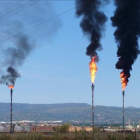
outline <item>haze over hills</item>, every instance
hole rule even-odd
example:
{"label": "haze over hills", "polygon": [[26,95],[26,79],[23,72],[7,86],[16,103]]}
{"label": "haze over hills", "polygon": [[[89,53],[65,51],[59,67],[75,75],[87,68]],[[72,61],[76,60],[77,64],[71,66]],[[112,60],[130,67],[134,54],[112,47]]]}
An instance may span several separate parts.
{"label": "haze over hills", "polygon": [[[91,123],[91,105],[84,103],[72,103],[52,104],[35,104],[13,103],[13,121],[27,120],[31,120],[36,122],[43,121],[54,121],[61,120],[65,122],[80,123]],[[95,122],[97,125],[108,124],[108,123],[115,124],[121,124],[122,122],[122,108],[120,107],[115,107],[99,106],[95,106]],[[125,107],[125,121],[127,122],[129,118],[132,122],[134,120],[136,124],[137,122],[137,125],[140,119],[140,108],[131,107],[127,107],[126,109]],[[0,121],[3,121],[8,122],[10,117],[10,103],[0,103]]]}

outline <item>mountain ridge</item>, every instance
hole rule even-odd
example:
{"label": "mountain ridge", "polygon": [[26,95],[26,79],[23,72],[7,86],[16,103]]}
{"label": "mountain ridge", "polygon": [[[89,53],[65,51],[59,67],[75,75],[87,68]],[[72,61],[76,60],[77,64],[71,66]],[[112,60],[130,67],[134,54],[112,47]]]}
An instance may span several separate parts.
{"label": "mountain ridge", "polygon": [[[52,121],[61,120],[64,122],[68,122],[77,123],[75,122],[84,123],[91,123],[91,105],[90,105],[86,103],[67,103],[47,104],[39,104],[17,103],[13,103],[13,121],[28,120],[34,120],[35,122],[44,121]],[[96,105],[95,108],[95,124],[101,125],[102,124],[121,124],[122,122],[122,107],[118,107],[110,106],[112,107]],[[137,124],[138,124],[140,117],[140,108],[130,107],[126,107],[125,110],[125,118],[126,124],[128,119],[134,120]],[[1,101],[0,106],[0,121],[3,121],[8,122],[10,117],[10,103],[2,103]]]}

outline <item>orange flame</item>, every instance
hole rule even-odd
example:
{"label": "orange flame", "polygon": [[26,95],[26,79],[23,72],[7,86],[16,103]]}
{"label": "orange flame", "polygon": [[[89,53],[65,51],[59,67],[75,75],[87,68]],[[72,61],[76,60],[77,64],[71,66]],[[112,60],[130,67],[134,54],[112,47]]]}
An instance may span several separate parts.
{"label": "orange flame", "polygon": [[8,87],[11,89],[15,88],[14,87],[14,85],[9,85]]}
{"label": "orange flame", "polygon": [[122,71],[120,74],[121,81],[122,87],[122,88],[124,91],[126,87],[128,82],[127,79],[128,78],[126,74],[125,76],[125,73]]}
{"label": "orange flame", "polygon": [[91,62],[89,64],[91,77],[92,84],[93,84],[95,79],[95,75],[97,71],[97,66],[95,62],[96,57],[92,57]]}

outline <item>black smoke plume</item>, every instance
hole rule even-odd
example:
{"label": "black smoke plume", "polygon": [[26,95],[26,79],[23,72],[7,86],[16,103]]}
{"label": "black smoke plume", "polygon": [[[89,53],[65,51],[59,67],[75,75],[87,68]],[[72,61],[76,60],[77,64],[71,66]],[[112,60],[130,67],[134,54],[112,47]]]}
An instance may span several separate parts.
{"label": "black smoke plume", "polygon": [[118,69],[122,69],[124,74],[123,78],[124,77],[127,77],[125,82],[127,86],[127,84],[129,80],[128,79],[130,76],[130,71],[132,70],[132,66],[136,59],[137,59],[139,52],[140,54],[138,42],[138,38],[140,35],[140,0],[115,0],[116,10],[114,15],[111,19],[112,21],[112,25],[117,28],[114,34],[117,44],[118,48],[117,55],[119,58],[117,63],[116,64],[116,68]]}
{"label": "black smoke plume", "polygon": [[5,62],[7,66],[8,64],[8,67],[6,71],[7,73],[6,75],[2,75],[0,81],[0,83],[7,84],[5,85],[13,84],[14,86],[16,79],[20,77],[20,75],[17,70],[16,70],[18,66],[22,65],[24,61],[30,53],[35,46],[33,46],[33,42],[32,44],[28,36],[29,35],[24,34],[20,34],[13,39],[14,45],[12,47],[8,47],[8,48],[4,50],[4,54],[8,57],[6,57],[6,61]]}
{"label": "black smoke plume", "polygon": [[[38,24],[51,18],[55,16],[54,11],[50,3],[45,1],[37,1],[39,2],[29,8],[27,8],[22,11],[17,11],[17,14],[8,16],[9,17],[2,20],[0,19],[1,20],[0,25],[0,64],[0,83],[3,84],[9,85],[10,84],[15,84],[16,79],[20,77],[20,75],[18,71],[19,67],[23,65],[24,62],[34,49],[39,46],[40,48],[45,41],[45,46],[50,39],[50,38],[54,38],[54,36],[61,25],[60,20],[59,18],[54,20],[47,23],[47,22],[39,26],[28,32],[26,32],[27,29],[33,27]],[[6,2],[1,4],[0,14],[1,16],[6,14],[6,16],[9,11],[11,11],[17,7],[22,6],[20,5],[25,3],[23,2],[16,2],[12,1],[10,2]],[[32,1],[28,4],[30,4],[34,1]]]}
{"label": "black smoke plume", "polygon": [[20,77],[20,75],[16,70],[11,67],[8,67],[7,69],[7,73],[9,74],[1,76],[1,78],[0,83],[5,84],[7,85],[12,84],[14,85],[16,80],[16,78]]}
{"label": "black smoke plume", "polygon": [[[87,48],[86,54],[92,57],[93,56],[97,55],[97,50],[101,50],[102,48],[100,41],[101,41],[102,33],[102,32],[104,29],[105,22],[107,21],[107,18],[103,12],[101,11],[100,10],[102,3],[100,0],[76,0],[76,14],[79,18],[79,16],[83,16],[80,25],[84,33],[85,34],[87,35],[91,42]],[[103,1],[106,2],[106,1],[107,0]]]}
{"label": "black smoke plume", "polygon": [[[7,68],[6,67],[6,72],[7,74],[2,75],[0,81],[0,83],[8,85],[11,84],[13,84],[14,86],[16,79],[20,77],[20,75],[17,70],[16,70],[18,66],[21,66],[27,57],[35,46],[31,41],[31,40],[27,34],[23,33],[24,34],[18,34],[18,36],[15,36],[12,40],[12,42],[9,47],[6,48],[2,51],[6,57],[4,63],[6,64],[4,64]],[[20,31],[22,28],[22,23],[20,23],[20,27],[19,25]],[[16,32],[17,34],[17,31]]]}

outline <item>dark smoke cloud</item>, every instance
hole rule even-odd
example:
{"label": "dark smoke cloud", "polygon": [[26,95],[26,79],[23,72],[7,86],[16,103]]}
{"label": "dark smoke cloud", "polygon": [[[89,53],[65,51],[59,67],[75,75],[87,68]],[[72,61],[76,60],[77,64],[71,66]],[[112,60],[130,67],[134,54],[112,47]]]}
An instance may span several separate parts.
{"label": "dark smoke cloud", "polygon": [[5,55],[7,56],[5,64],[6,63],[8,63],[12,66],[18,66],[22,65],[24,61],[26,58],[30,53],[36,46],[32,43],[31,42],[29,36],[25,35],[26,34],[22,34],[17,36],[16,37],[14,40],[14,47],[10,47],[5,50],[4,51]]}
{"label": "dark smoke cloud", "polygon": [[140,0],[115,0],[116,10],[114,15],[111,19],[112,21],[112,25],[117,28],[114,34],[117,44],[118,48],[117,55],[119,58],[117,63],[116,64],[116,68],[118,69],[122,69],[125,75],[124,76],[124,77],[127,76],[126,83],[126,84],[128,83],[128,79],[130,76],[130,71],[132,70],[132,66],[136,59],[137,59],[139,52],[140,54],[138,42],[138,38],[140,35]]}
{"label": "dark smoke cloud", "polygon": [[[41,26],[34,29],[30,32],[25,32],[23,31],[37,24],[50,18],[54,16],[54,11],[51,7],[50,3],[46,2],[38,2],[37,4],[16,14],[15,16],[11,16],[0,22],[0,33],[1,39],[0,37],[0,42],[12,36],[14,36],[13,38],[9,39],[2,43],[0,43],[0,60],[2,71],[0,69],[0,76],[1,74],[0,82],[1,84],[5,84],[7,85],[11,84],[15,84],[16,79],[20,77],[20,75],[18,71],[19,66],[22,66],[24,62],[31,53],[37,46],[41,47],[40,42],[45,41],[46,43],[55,35],[61,24],[60,23],[60,19],[55,20],[55,19],[51,22],[44,24]],[[5,7],[1,10],[0,8],[0,12],[2,16],[9,12],[7,11],[5,14],[5,9],[9,9],[7,10],[11,11],[13,10],[10,8],[16,9],[16,7],[18,7],[23,3],[21,2],[5,2],[2,7]]]}
{"label": "dark smoke cloud", "polygon": [[101,41],[102,33],[102,32],[104,29],[105,22],[107,21],[107,17],[105,15],[100,9],[102,5],[102,4],[109,2],[109,0],[105,0],[104,3],[103,3],[99,0],[76,0],[76,13],[78,17],[81,16],[83,16],[80,25],[85,35],[87,35],[91,42],[87,48],[86,54],[90,56],[98,55],[97,54],[96,50],[101,50],[102,48],[100,41]]}
{"label": "dark smoke cloud", "polygon": [[[9,43],[10,47],[7,47],[3,48],[2,52],[3,52],[5,57],[3,66],[4,66],[8,67],[6,69],[7,74],[5,76],[5,74],[1,76],[0,83],[3,84],[9,85],[10,84],[15,84],[16,79],[20,77],[20,75],[16,69],[23,64],[25,60],[30,53],[36,46],[32,43],[30,38],[27,34],[23,33],[24,34],[19,34],[13,38],[12,37],[12,42]],[[18,28],[19,29],[12,31],[14,32],[8,32],[8,34],[12,35],[14,33],[20,33],[17,31],[22,30],[23,25],[22,22],[21,22],[17,21],[19,22],[14,22],[19,24],[16,24],[21,26],[17,26]]]}
{"label": "dark smoke cloud", "polygon": [[7,73],[9,74],[6,75],[2,75],[1,78],[0,83],[3,84],[9,85],[9,82],[11,84],[15,84],[16,79],[19,77],[20,77],[20,75],[16,70],[11,67],[8,67],[7,69]]}

